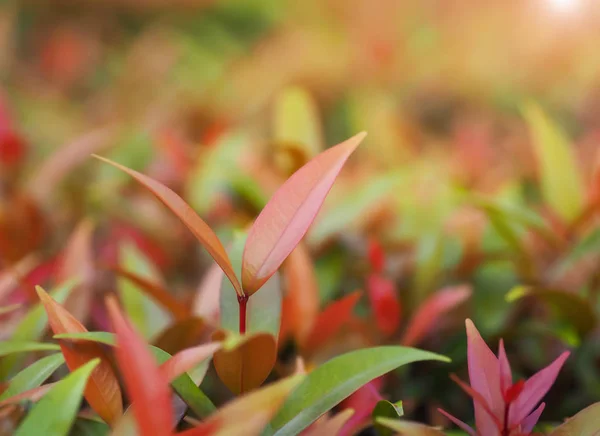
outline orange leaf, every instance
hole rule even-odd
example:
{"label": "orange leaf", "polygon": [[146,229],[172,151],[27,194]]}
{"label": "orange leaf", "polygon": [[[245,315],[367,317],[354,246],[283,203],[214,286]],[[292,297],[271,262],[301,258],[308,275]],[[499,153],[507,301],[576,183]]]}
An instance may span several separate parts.
{"label": "orange leaf", "polygon": [[401,344],[407,346],[411,346],[419,342],[435,325],[439,318],[459,304],[466,300],[471,294],[471,289],[467,286],[457,286],[443,289],[432,294],[419,308],[412,318],[402,339]]}
{"label": "orange leaf", "polygon": [[282,306],[280,337],[280,343],[289,334],[293,335],[298,344],[303,345],[307,338],[317,318],[319,311],[319,294],[317,281],[312,260],[305,246],[301,243],[290,255],[283,265],[284,282],[287,287]]}
{"label": "orange leaf", "polygon": [[107,300],[107,307],[110,319],[116,334],[117,344],[115,351],[116,356],[132,405],[134,415],[137,423],[139,434],[144,434],[160,436],[167,436],[172,434],[173,418],[173,411],[171,407],[171,395],[168,381],[160,370],[146,344],[139,334],[129,325],[118,306],[115,298],[111,296]]}
{"label": "orange leaf", "polygon": [[166,329],[153,341],[155,346],[167,352],[172,355],[180,351],[199,343],[200,335],[204,332],[206,325],[203,319],[195,317],[192,317],[176,322]]}
{"label": "orange leaf", "polygon": [[127,173],[148,189],[172,211],[185,224],[223,270],[231,282],[234,288],[239,295],[243,295],[243,291],[224,248],[218,238],[212,230],[181,197],[169,188],[147,176],[110,160],[96,155],[93,156]]}
{"label": "orange leaf", "polygon": [[165,378],[169,381],[173,380],[180,375],[192,369],[203,361],[213,356],[215,352],[221,348],[221,343],[211,343],[186,349],[176,354],[160,366],[160,370],[164,378]]}
{"label": "orange leaf", "polygon": [[[274,337],[267,333],[259,333],[252,335],[245,335],[233,349],[223,349],[216,352],[213,358],[213,362],[218,375],[223,382],[233,393],[238,394],[246,392],[260,386],[268,376],[275,363],[277,355],[277,345]],[[213,340],[225,340],[226,334],[222,331],[217,331],[213,336]]]}
{"label": "orange leaf", "polygon": [[[84,395],[89,404],[103,420],[112,425],[123,413],[122,397],[119,384],[108,357],[101,346],[95,343],[70,343],[61,341],[60,346],[67,366],[71,372],[95,358],[101,359],[99,365],[93,370],[86,387]],[[35,288],[48,316],[50,326],[54,334],[77,333],[87,331],[83,325],[70,313],[63,307],[55,301],[40,287]]]}
{"label": "orange leaf", "polygon": [[295,387],[303,380],[304,376],[296,375],[271,384],[261,389],[235,399],[222,407],[219,411],[200,426],[179,434],[183,436],[200,436],[204,435],[227,436],[241,435],[248,436],[260,435],[273,416],[281,407],[286,399]]}
{"label": "orange leaf", "polygon": [[153,282],[132,272],[126,270],[118,266],[112,266],[108,268],[118,275],[130,281],[137,286],[149,296],[166,309],[178,320],[184,320],[189,316],[190,312],[188,307],[173,297],[161,284]]}
{"label": "orange leaf", "polygon": [[319,348],[333,338],[348,321],[352,316],[353,310],[361,295],[359,290],[345,296],[341,299],[330,304],[318,317],[304,347],[304,351],[313,351]]}
{"label": "orange leaf", "polygon": [[92,247],[92,240],[94,229],[94,224],[88,220],[83,220],[75,229],[71,235],[63,255],[60,268],[57,274],[58,281],[64,281],[75,278],[79,279],[81,284],[76,287],[64,304],[65,309],[69,311],[74,317],[85,321],[91,308],[92,296],[92,289],[91,287],[94,274],[94,263]]}
{"label": "orange leaf", "polygon": [[249,233],[243,255],[242,270],[242,281],[244,292],[249,296],[258,290],[276,271],[304,236],[321,207],[339,172],[350,155],[367,134],[363,132],[334,147],[327,150],[317,156],[293,174],[276,192],[257,218]]}

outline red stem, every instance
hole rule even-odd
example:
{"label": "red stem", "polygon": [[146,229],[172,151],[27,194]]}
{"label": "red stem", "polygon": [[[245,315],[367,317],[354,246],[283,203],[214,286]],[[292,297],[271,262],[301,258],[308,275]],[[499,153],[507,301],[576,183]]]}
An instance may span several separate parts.
{"label": "red stem", "polygon": [[247,296],[238,296],[239,310],[239,333],[243,335],[246,331],[247,306],[248,298]]}

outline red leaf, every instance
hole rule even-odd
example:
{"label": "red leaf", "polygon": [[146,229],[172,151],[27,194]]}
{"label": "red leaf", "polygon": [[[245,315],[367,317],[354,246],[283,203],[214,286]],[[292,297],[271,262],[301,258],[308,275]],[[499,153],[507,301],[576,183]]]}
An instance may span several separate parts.
{"label": "red leaf", "polygon": [[160,370],[143,339],[130,325],[121,312],[115,298],[111,296],[107,300],[107,307],[111,321],[117,337],[116,357],[130,398],[139,433],[160,436],[168,436],[172,434],[173,416],[169,384],[164,374]]}
{"label": "red leaf", "polygon": [[369,262],[374,273],[381,273],[385,266],[385,253],[381,245],[378,241],[374,240],[370,240],[368,244],[368,256]]}
{"label": "red leaf", "polygon": [[334,147],[327,150],[317,156],[293,174],[276,192],[257,218],[249,233],[243,255],[242,270],[242,281],[244,292],[250,296],[260,288],[276,271],[304,236],[321,207],[339,172],[350,155],[367,134],[363,132]]}
{"label": "red leaf", "polygon": [[367,289],[370,302],[372,308],[375,316],[375,320],[378,328],[384,335],[389,336],[393,334],[398,328],[401,320],[401,306],[399,301],[394,283],[389,280],[374,274],[367,277]]}

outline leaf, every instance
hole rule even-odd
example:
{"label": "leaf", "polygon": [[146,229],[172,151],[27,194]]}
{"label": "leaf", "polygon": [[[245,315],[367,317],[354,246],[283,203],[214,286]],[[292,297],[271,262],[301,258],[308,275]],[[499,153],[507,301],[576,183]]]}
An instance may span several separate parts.
{"label": "leaf", "polygon": [[[110,361],[108,357],[100,345],[92,343],[74,344],[66,343],[61,341],[60,348],[70,371],[74,371],[94,358],[98,358],[100,362],[95,368],[85,389],[84,394],[90,405],[102,419],[111,425],[121,415],[123,410],[121,390]],[[40,299],[46,310],[50,326],[54,334],[68,333],[87,332],[84,326],[63,307],[54,301],[39,285],[36,290]]]}
{"label": "leaf", "polygon": [[[182,374],[172,381],[172,386],[175,391],[198,416],[205,418],[214,412],[216,408],[208,398],[198,387],[188,374]],[[112,346],[116,346],[115,334],[104,332],[85,332],[83,333],[63,334],[54,336],[58,339],[74,341],[89,341]],[[158,362],[162,364],[172,357],[170,354],[163,350],[153,346],[149,346],[149,348]]]}
{"label": "leaf", "polygon": [[378,422],[381,418],[397,418],[403,416],[404,413],[402,405],[402,400],[395,403],[390,402],[385,400],[380,400],[376,405],[372,413],[372,419],[374,423],[375,428],[377,432],[380,436],[391,436],[395,434],[392,430]]}
{"label": "leaf", "polygon": [[449,362],[447,358],[433,353],[405,347],[385,346],[353,351],[334,358],[309,373],[305,379],[290,396],[272,421],[271,425],[275,435],[280,436],[298,434],[325,413],[362,386],[372,380],[403,365],[417,361],[434,360]]}
{"label": "leaf", "polygon": [[167,436],[172,434],[173,419],[168,382],[165,376],[160,370],[146,344],[136,331],[131,327],[122,314],[115,299],[109,297],[107,304],[108,313],[116,335],[117,341],[115,352],[118,364],[122,374],[128,394],[132,403],[133,412],[137,425],[137,429],[140,434],[151,434],[159,436]]}
{"label": "leaf", "polygon": [[52,389],[58,382],[56,383],[51,383],[36,387],[23,392],[6,399],[0,401],[0,407],[21,402],[26,400],[27,401],[34,402],[38,401]]}
{"label": "leaf", "polygon": [[0,307],[0,316],[2,316],[11,313],[20,309],[21,307],[22,309],[22,304],[18,303],[17,304],[13,304],[6,306]]}
{"label": "leaf", "polygon": [[527,298],[532,298],[541,300],[549,306],[555,315],[565,320],[576,329],[579,335],[583,337],[594,328],[596,321],[596,316],[592,307],[587,300],[576,294],[564,291],[531,287],[519,286],[511,290],[506,296],[507,301],[512,302]]}
{"label": "leaf", "polygon": [[243,295],[242,288],[234,272],[225,250],[218,238],[210,228],[193,210],[184,200],[173,191],[159,182],[134,170],[128,168],[104,158],[95,155],[93,156],[127,173],[148,189],[171,210],[185,224],[223,270],[231,282],[238,295]]}
{"label": "leaf", "polygon": [[398,329],[401,319],[401,307],[394,282],[383,277],[377,274],[370,274],[367,279],[367,289],[370,302],[376,325],[380,332],[386,336],[390,336]]}
{"label": "leaf", "polygon": [[170,354],[173,354],[185,349],[198,343],[201,335],[207,326],[203,319],[195,317],[191,317],[175,323],[159,334],[153,342],[155,346],[166,351]]}
{"label": "leaf", "polygon": [[[39,340],[43,335],[47,327],[48,321],[46,313],[42,304],[35,304],[23,318],[15,329],[11,336],[11,340],[18,341],[32,341]],[[5,379],[7,375],[11,374],[16,367],[19,366],[23,359],[15,356],[4,358],[0,364],[0,374],[2,374],[2,379]],[[69,280],[56,288],[51,295],[59,302],[63,303],[77,282],[73,280]]]}
{"label": "leaf", "polygon": [[600,428],[600,401],[589,406],[570,418],[563,424],[550,433],[550,436],[597,436]]}
{"label": "leaf", "polygon": [[276,192],[257,218],[249,232],[243,255],[242,270],[242,281],[244,292],[249,296],[255,293],[276,271],[304,236],[319,210],[344,163],[367,134],[363,132],[336,146],[331,148],[320,154],[292,175]]}
{"label": "leaf", "polygon": [[160,371],[167,380],[172,380],[181,375],[191,370],[204,361],[208,361],[213,356],[215,352],[221,348],[221,343],[211,343],[183,350],[173,356],[160,366]]}
{"label": "leaf", "polygon": [[308,336],[303,349],[311,352],[318,349],[332,339],[349,320],[352,316],[353,310],[361,295],[360,292],[356,291],[343,297],[327,306],[323,312],[318,317],[313,327],[311,332]]}
{"label": "leaf", "polygon": [[406,346],[412,346],[418,343],[434,328],[440,317],[444,316],[448,312],[469,298],[471,294],[471,289],[467,286],[457,286],[453,287],[448,287],[434,293],[419,307],[410,322],[402,338],[401,343]]}
{"label": "leaf", "polygon": [[[244,393],[261,385],[268,376],[275,363],[277,356],[277,348],[275,338],[269,333],[256,333],[239,336],[233,347],[226,347],[216,353],[213,358],[213,362],[218,375],[225,385],[235,394]],[[213,336],[213,340],[223,340],[227,337],[225,331],[218,331]]]}
{"label": "leaf", "polygon": [[442,235],[438,233],[427,233],[420,242],[417,249],[416,258],[416,270],[414,280],[415,291],[414,294],[417,300],[417,304],[423,301],[434,288],[442,269],[443,245]]}
{"label": "leaf", "polygon": [[107,436],[110,431],[110,427],[103,423],[95,420],[78,417],[75,421],[68,436]]}
{"label": "leaf", "polygon": [[563,133],[546,115],[539,106],[533,103],[529,103],[523,109],[523,114],[529,126],[532,136],[533,145],[539,166],[543,196],[545,200],[560,217],[569,222],[577,218],[583,209],[584,205],[584,193],[583,184],[580,173],[571,145]]}
{"label": "leaf", "polygon": [[8,387],[0,396],[1,401],[39,386],[59,367],[65,362],[61,352],[45,357],[33,363],[24,369],[12,378]]}
{"label": "leaf", "polygon": [[[214,415],[207,421],[199,427],[180,433],[181,436],[195,436],[205,434],[219,436],[230,435],[259,436],[272,417],[279,409],[291,392],[303,379],[303,375],[296,375],[271,384],[254,392],[242,396],[226,404]],[[202,433],[210,428],[215,429],[211,432]]]}
{"label": "leaf", "polygon": [[[127,279],[119,278],[117,283],[118,285],[120,301],[128,318],[138,331],[140,331],[145,339],[149,339],[166,327],[170,323],[169,315],[151,299],[147,297],[143,289],[139,288],[134,282]],[[144,255],[136,246],[128,243],[121,246],[119,254],[119,262],[123,271],[128,271],[145,280],[159,284],[162,280],[158,271],[154,265]]]}
{"label": "leaf", "polygon": [[74,371],[64,379],[59,382],[36,404],[16,431],[15,436],[36,436],[41,434],[54,435],[64,435],[68,433],[75,419],[81,403],[84,390],[93,370],[100,364],[100,359],[93,359]]}
{"label": "leaf", "polygon": [[34,342],[28,341],[0,341],[0,356],[5,356],[16,353],[22,353],[34,351],[53,351],[58,350],[61,348],[55,344]]}
{"label": "leaf", "polygon": [[392,432],[388,434],[395,434],[401,436],[444,436],[444,432],[435,428],[413,422],[393,419],[384,417],[379,417],[376,422],[381,427],[385,427]]}
{"label": "leaf", "polygon": [[220,321],[220,306],[221,284],[223,280],[224,273],[218,265],[214,264],[205,274],[198,287],[195,297],[192,311],[194,315],[203,318],[213,325],[217,325]]}
{"label": "leaf", "polygon": [[355,412],[351,409],[345,409],[334,416],[326,419],[322,422],[316,423],[314,427],[307,429],[306,436],[336,436],[341,434],[340,432],[353,416]]}
{"label": "leaf", "polygon": [[590,254],[598,254],[600,251],[600,229],[595,229],[583,237],[573,248],[560,263],[556,268],[554,275],[556,277],[562,275],[571,268],[579,261],[586,256]]}

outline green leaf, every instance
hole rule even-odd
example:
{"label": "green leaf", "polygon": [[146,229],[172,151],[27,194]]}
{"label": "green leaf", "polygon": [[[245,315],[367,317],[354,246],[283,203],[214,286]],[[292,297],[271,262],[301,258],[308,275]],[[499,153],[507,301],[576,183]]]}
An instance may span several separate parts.
{"label": "green leaf", "polygon": [[[11,338],[12,341],[36,341],[40,339],[47,328],[48,320],[47,315],[41,303],[37,303],[29,311],[20,322],[16,328]],[[13,355],[4,358],[0,364],[0,380],[4,380],[11,376],[20,366],[23,361],[24,356]],[[65,282],[55,288],[51,295],[58,303],[62,304],[80,280],[72,279]]]}
{"label": "green leaf", "polygon": [[60,347],[56,344],[44,343],[28,341],[4,341],[0,342],[0,356],[2,357],[13,354],[18,353],[23,353],[33,351],[50,351],[60,350]]}
{"label": "green leaf", "polygon": [[39,386],[59,367],[64,363],[64,358],[61,352],[45,357],[33,363],[12,378],[8,387],[0,396],[0,401]]}
{"label": "green leaf", "polygon": [[531,287],[519,286],[512,289],[506,296],[507,301],[512,302],[526,298],[536,298],[542,301],[548,305],[556,316],[562,320],[566,321],[575,328],[580,336],[584,336],[593,329],[596,323],[596,316],[592,307],[587,300],[576,294],[564,291]]}
{"label": "green leaf", "polygon": [[[118,277],[118,286],[120,298],[126,314],[138,331],[140,331],[145,339],[149,339],[167,327],[170,321],[170,315],[160,306],[154,301],[134,283],[126,278]],[[161,282],[160,276],[157,270],[151,262],[135,245],[128,243],[120,247],[120,266],[126,271],[133,273],[142,278],[155,282]]]}
{"label": "green leaf", "polygon": [[17,430],[14,436],[66,435],[74,422],[82,400],[82,396],[89,377],[94,368],[100,363],[99,359],[93,359],[70,374],[49,391],[32,409]]}
{"label": "green leaf", "polygon": [[[216,408],[212,402],[194,382],[188,374],[186,373],[173,380],[171,384],[176,392],[181,398],[199,417],[204,418],[214,412]],[[100,343],[111,346],[116,346],[116,339],[114,333],[102,332],[85,332],[81,333],[63,334],[53,336],[57,339],[70,339],[87,340]],[[163,363],[172,355],[159,348],[149,345],[150,349],[159,363]]]}
{"label": "green leaf", "polygon": [[[246,333],[253,333],[264,332],[272,334],[276,339],[279,335],[282,301],[279,273],[275,273],[261,288],[261,289],[250,297],[247,304],[247,316]],[[229,331],[239,332],[239,306],[236,292],[227,278],[223,277],[220,296],[221,327]],[[242,255],[247,237],[247,232],[235,232],[232,246],[228,253],[235,272],[240,278],[242,261]]]}
{"label": "green leaf", "polygon": [[110,432],[110,427],[105,423],[89,419],[83,418],[77,418],[75,421],[69,434],[69,436],[107,436]]}
{"label": "green leaf", "polygon": [[523,114],[527,121],[533,137],[534,150],[540,167],[542,191],[545,200],[554,210],[560,216],[567,221],[573,221],[582,211],[584,204],[584,194],[583,183],[572,147],[565,135],[560,130],[546,115],[539,106],[533,103],[528,103],[523,109]]}
{"label": "green leaf", "polygon": [[391,436],[396,433],[387,427],[379,423],[377,419],[384,418],[397,418],[403,416],[404,413],[402,405],[402,401],[392,403],[386,400],[379,400],[373,410],[371,416],[377,433],[381,436]]}
{"label": "green leaf", "polygon": [[430,233],[421,240],[418,246],[416,257],[416,261],[417,269],[415,275],[415,281],[414,285],[416,289],[415,295],[417,299],[413,307],[417,307],[429,294],[435,287],[442,269],[443,253],[444,246],[442,237],[440,233]]}
{"label": "green leaf", "polygon": [[404,436],[443,436],[446,434],[438,429],[414,422],[394,419],[383,417],[378,417],[375,423],[380,427],[386,429],[391,432],[387,434],[394,434]]}
{"label": "green leaf", "polygon": [[581,239],[560,263],[555,270],[554,277],[558,277],[567,272],[577,262],[589,254],[596,254],[600,253],[600,229],[595,229]]}
{"label": "green leaf", "polygon": [[600,428],[600,402],[597,402],[586,408],[581,411],[553,431],[549,436],[597,436]]}
{"label": "green leaf", "polygon": [[321,416],[368,382],[403,365],[417,361],[434,360],[449,362],[448,358],[432,353],[412,348],[395,346],[385,346],[358,350],[333,358],[307,375],[305,380],[293,391],[271,423],[271,428],[276,436],[293,435],[298,434]]}

